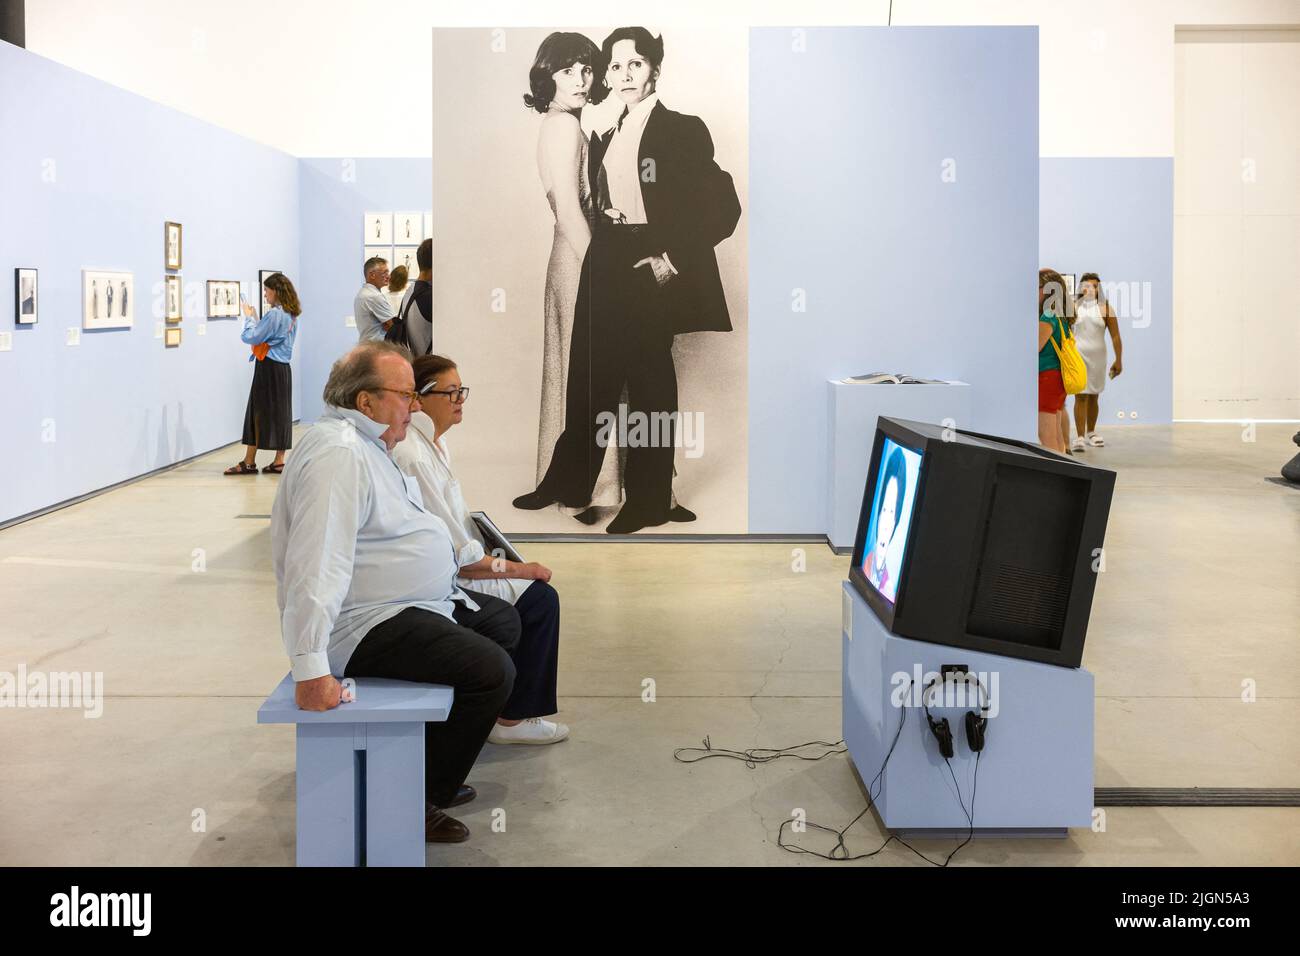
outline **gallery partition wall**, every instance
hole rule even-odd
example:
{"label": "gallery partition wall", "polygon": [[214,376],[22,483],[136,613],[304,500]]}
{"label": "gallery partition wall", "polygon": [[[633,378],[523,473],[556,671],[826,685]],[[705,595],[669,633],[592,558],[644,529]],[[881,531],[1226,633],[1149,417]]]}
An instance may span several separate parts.
{"label": "gallery partition wall", "polygon": [[[296,276],[298,265],[298,160],[7,44],[0,43],[0,141],[5,142],[0,190],[5,227],[0,233],[0,260],[10,265],[0,276],[0,299],[15,304],[23,288],[15,269],[35,269],[35,321],[0,325],[7,349],[0,352],[0,444],[5,450],[4,494],[0,496],[1,523],[226,445],[240,437],[251,372],[238,318],[209,318],[208,282],[234,281],[255,304],[258,269],[275,268]],[[168,268],[165,228],[166,222],[180,224],[180,268]],[[179,318],[168,321],[169,282],[180,293]],[[112,275],[112,322],[106,287]]]}
{"label": "gallery partition wall", "polygon": [[1297,145],[1300,141],[1300,30],[1182,30],[1176,33],[1176,95],[1174,416],[1179,419],[1300,419],[1300,325],[1291,302],[1300,264],[1300,169],[1297,165]]}

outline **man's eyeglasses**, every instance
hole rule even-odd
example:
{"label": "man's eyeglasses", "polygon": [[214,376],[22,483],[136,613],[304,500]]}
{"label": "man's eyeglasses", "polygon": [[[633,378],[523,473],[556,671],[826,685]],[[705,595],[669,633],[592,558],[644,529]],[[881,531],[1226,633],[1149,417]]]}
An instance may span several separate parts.
{"label": "man's eyeglasses", "polygon": [[375,391],[388,391],[400,395],[409,405],[409,403],[418,401],[419,395],[416,391],[402,390],[380,386],[373,389]]}
{"label": "man's eyeglasses", "polygon": [[456,404],[462,403],[466,400],[470,387],[464,386],[454,389],[439,391],[434,390],[435,382],[431,382],[418,392],[420,396],[433,395],[443,395],[448,396],[451,401]]}

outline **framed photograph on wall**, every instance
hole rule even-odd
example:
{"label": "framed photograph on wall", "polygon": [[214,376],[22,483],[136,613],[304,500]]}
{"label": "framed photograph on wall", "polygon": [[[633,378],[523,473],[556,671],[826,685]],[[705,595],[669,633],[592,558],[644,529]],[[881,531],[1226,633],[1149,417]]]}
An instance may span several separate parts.
{"label": "framed photograph on wall", "polygon": [[16,268],[14,272],[15,286],[15,325],[19,326],[36,324],[39,318],[38,283],[38,270],[34,268]]}
{"label": "framed photograph on wall", "polygon": [[167,348],[177,347],[181,344],[182,336],[182,329],[178,326],[174,326],[165,329],[164,338],[164,343]]}
{"label": "framed photograph on wall", "polygon": [[363,241],[367,244],[380,245],[392,244],[393,240],[393,213],[367,212],[365,216]]}
{"label": "framed photograph on wall", "polygon": [[423,212],[398,212],[394,214],[393,244],[398,245],[418,245],[423,236]]}
{"label": "framed photograph on wall", "polygon": [[165,270],[178,270],[182,268],[182,235],[183,231],[181,223],[165,222],[164,230],[165,236]]}
{"label": "framed photograph on wall", "polygon": [[182,280],[180,275],[165,275],[164,282],[164,318],[167,323],[179,323],[182,319]]}
{"label": "framed photograph on wall", "polygon": [[393,258],[390,264],[390,270],[402,265],[407,267],[409,279],[414,280],[417,276],[419,271],[416,256],[418,246],[395,246],[393,250]]}
{"label": "framed photograph on wall", "polygon": [[82,329],[132,329],[135,301],[132,273],[83,269],[83,306]]}
{"label": "framed photograph on wall", "polygon": [[240,314],[240,285],[238,281],[232,280],[207,280],[208,318],[237,318]]}
{"label": "framed photograph on wall", "polygon": [[1076,294],[1076,275],[1072,273],[1062,273],[1062,277],[1065,284],[1067,295],[1072,299]]}
{"label": "framed photograph on wall", "polygon": [[280,273],[282,270],[259,270],[258,286],[259,308],[258,315],[259,319],[263,317],[270,306],[266,299],[265,288],[265,282],[271,276]]}
{"label": "framed photograph on wall", "polygon": [[433,239],[433,213],[427,210],[423,215],[423,239]]}

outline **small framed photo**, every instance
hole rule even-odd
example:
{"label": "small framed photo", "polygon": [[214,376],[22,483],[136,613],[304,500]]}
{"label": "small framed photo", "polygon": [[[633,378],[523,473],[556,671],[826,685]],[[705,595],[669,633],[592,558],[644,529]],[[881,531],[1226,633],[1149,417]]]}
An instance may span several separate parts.
{"label": "small framed photo", "polygon": [[414,280],[419,272],[416,256],[418,246],[398,246],[393,248],[393,258],[390,264],[390,269],[395,269],[399,266],[406,266],[409,279]]}
{"label": "small framed photo", "polygon": [[393,216],[391,212],[386,213],[368,212],[365,214],[364,231],[364,243],[370,245],[390,245],[393,241]]}
{"label": "small framed photo", "polygon": [[164,343],[167,348],[177,347],[181,344],[182,336],[182,329],[178,326],[173,326],[165,329],[164,336]]}
{"label": "small framed photo", "polygon": [[1070,273],[1061,273],[1065,284],[1067,296],[1073,298],[1076,294],[1076,274]]}
{"label": "small framed photo", "polygon": [[182,225],[174,222],[165,222],[165,270],[178,270],[182,268]]}
{"label": "small framed photo", "polygon": [[397,245],[418,245],[423,237],[423,214],[418,211],[415,212],[399,212],[394,214],[393,242]]}
{"label": "small framed photo", "polygon": [[423,239],[433,239],[433,213],[427,210],[423,215]]}
{"label": "small framed photo", "polygon": [[263,317],[270,306],[266,298],[265,285],[266,280],[273,275],[280,273],[283,270],[259,270],[258,290],[259,300],[259,319]]}
{"label": "small framed photo", "polygon": [[386,246],[373,246],[367,245],[364,249],[363,264],[370,259],[376,257],[384,259],[390,266],[390,271],[393,266],[393,248]]}
{"label": "small framed photo", "polygon": [[176,323],[182,321],[182,276],[173,274],[164,276],[164,318],[167,323]]}
{"label": "small framed photo", "polygon": [[240,314],[240,283],[236,280],[208,280],[207,285],[208,309],[208,318],[237,318]]}
{"label": "small framed photo", "polygon": [[135,301],[132,273],[83,269],[83,306],[82,329],[132,329]]}
{"label": "small framed photo", "polygon": [[14,272],[15,284],[15,325],[19,326],[36,324],[39,318],[39,307],[38,270],[34,268],[16,268]]}

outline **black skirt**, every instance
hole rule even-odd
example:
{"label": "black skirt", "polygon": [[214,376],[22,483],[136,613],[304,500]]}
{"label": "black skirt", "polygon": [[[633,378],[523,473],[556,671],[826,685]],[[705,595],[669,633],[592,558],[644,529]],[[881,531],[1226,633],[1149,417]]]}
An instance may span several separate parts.
{"label": "black skirt", "polygon": [[254,374],[248,402],[243,430],[242,444],[260,449],[280,451],[291,448],[292,418],[292,382],[290,365],[268,358],[254,362]]}

